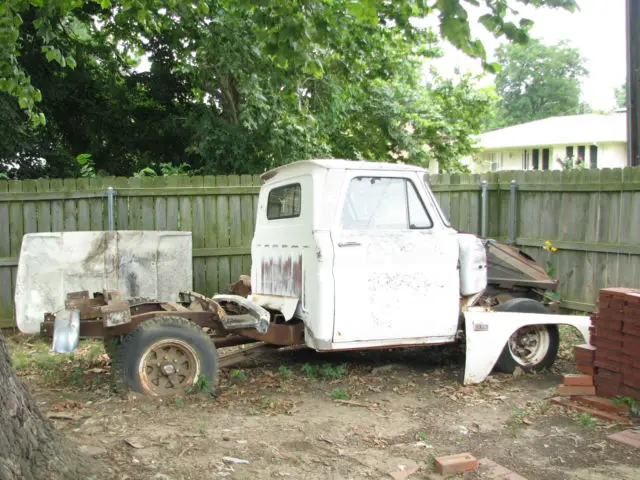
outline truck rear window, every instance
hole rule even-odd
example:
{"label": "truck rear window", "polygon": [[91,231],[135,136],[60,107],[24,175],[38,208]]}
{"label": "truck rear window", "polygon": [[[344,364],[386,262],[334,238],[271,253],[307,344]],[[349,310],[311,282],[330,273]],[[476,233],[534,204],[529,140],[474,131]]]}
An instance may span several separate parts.
{"label": "truck rear window", "polygon": [[301,185],[296,183],[275,188],[269,192],[267,207],[267,219],[272,220],[299,217],[301,209]]}

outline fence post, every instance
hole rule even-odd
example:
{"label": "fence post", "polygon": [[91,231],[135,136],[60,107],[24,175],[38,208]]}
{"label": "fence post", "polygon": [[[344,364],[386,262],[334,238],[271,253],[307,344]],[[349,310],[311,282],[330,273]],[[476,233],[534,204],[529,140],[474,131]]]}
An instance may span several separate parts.
{"label": "fence post", "polygon": [[517,183],[515,179],[510,182],[510,199],[509,222],[509,238],[508,243],[515,245],[516,243],[517,231],[516,233],[517,225]]}
{"label": "fence post", "polygon": [[108,230],[112,232],[115,228],[114,196],[117,195],[117,191],[113,187],[109,186],[105,193],[107,196],[108,204],[107,202],[108,210]]}
{"label": "fence post", "polygon": [[480,185],[481,193],[481,233],[480,231],[482,237],[487,237],[488,223],[488,182],[485,180],[483,180]]}

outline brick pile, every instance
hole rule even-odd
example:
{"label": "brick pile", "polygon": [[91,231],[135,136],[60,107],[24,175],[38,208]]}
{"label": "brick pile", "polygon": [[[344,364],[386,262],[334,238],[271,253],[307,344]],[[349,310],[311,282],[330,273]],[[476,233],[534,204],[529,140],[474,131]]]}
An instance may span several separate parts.
{"label": "brick pile", "polygon": [[[640,401],[640,290],[624,288],[610,288],[600,290],[598,313],[592,315],[592,323],[590,344],[575,346],[576,369],[584,374],[577,380],[568,375],[564,385],[565,395],[571,394],[580,395],[596,394],[605,397],[628,396]],[[570,393],[572,385],[574,389],[582,388],[582,392]],[[590,376],[593,383],[588,384]],[[596,392],[591,393],[592,387]]]}

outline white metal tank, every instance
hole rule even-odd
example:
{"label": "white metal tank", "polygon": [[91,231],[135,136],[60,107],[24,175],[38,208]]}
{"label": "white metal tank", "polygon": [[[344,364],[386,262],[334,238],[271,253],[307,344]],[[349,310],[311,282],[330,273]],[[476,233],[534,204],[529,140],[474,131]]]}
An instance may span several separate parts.
{"label": "white metal tank", "polygon": [[486,288],[487,284],[487,259],[485,246],[482,240],[474,235],[468,234],[458,234],[460,270],[460,290],[462,296],[471,295],[480,292]]}

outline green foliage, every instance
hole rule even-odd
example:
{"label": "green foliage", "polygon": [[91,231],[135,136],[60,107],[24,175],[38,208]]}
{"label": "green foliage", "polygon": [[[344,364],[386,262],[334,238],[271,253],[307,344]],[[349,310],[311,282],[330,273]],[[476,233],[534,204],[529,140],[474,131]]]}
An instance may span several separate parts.
{"label": "green foliage", "polygon": [[584,412],[579,415],[579,421],[582,426],[586,428],[594,428],[597,424],[597,422],[595,418],[594,418],[586,412]]}
{"label": "green foliage", "polygon": [[282,376],[289,377],[293,375],[293,371],[288,367],[283,365],[279,367],[279,374]]}
{"label": "green foliage", "polygon": [[240,370],[238,369],[232,369],[230,372],[230,378],[233,379],[244,381],[248,378],[246,374]]}
{"label": "green foliage", "polygon": [[301,368],[301,372],[306,376],[309,378],[315,378],[315,375],[316,376],[314,367],[310,364],[308,363],[304,363]]}
{"label": "green foliage", "polygon": [[211,394],[213,390],[212,387],[211,380],[208,378],[203,376],[199,376],[192,386],[190,386],[185,389],[185,393],[188,395],[207,394]]}
{"label": "green foliage", "polygon": [[92,159],[92,155],[87,153],[76,156],[76,161],[81,167],[80,176],[86,178],[92,178],[96,177],[96,173],[94,163]]}
{"label": "green foliage", "polygon": [[565,41],[555,45],[545,45],[539,40],[530,40],[526,45],[512,44],[501,46],[497,51],[497,56],[501,69],[496,78],[497,92],[501,98],[495,127],[500,127],[514,125],[555,116],[584,113],[585,107],[580,98],[580,81],[587,73],[584,60],[577,49],[573,48]]}
{"label": "green foliage", "polygon": [[203,435],[205,434],[205,424],[201,423],[198,423],[196,429],[198,434]]}
{"label": "green foliage", "polygon": [[337,387],[332,390],[330,394],[331,398],[335,400],[338,399],[349,399],[350,395],[346,389],[342,387]]}
{"label": "green foliage", "polygon": [[[495,36],[524,43],[531,21],[508,14],[510,7],[525,4],[575,9],[575,0],[439,0],[435,2],[370,0],[310,0],[306,2],[230,0],[167,1],[163,0],[59,0],[37,1],[7,0],[0,7],[0,132],[7,140],[0,148],[0,171],[11,171],[23,178],[110,175],[183,175],[193,173],[259,173],[270,167],[313,156],[340,157],[407,162],[426,166],[437,160],[443,171],[460,171],[459,158],[472,152],[472,136],[479,132],[493,100],[486,91],[478,90],[472,77],[453,82],[431,75],[426,85],[422,75],[425,60],[440,55],[438,33],[415,26],[414,18],[438,16],[440,36],[468,54],[484,59],[484,46],[470,34],[466,3],[484,4],[487,10],[480,23]],[[93,158],[77,171],[77,154],[87,152]],[[149,72],[135,70],[143,57],[150,61]],[[487,63],[488,71],[498,67]]]}
{"label": "green foliage", "polygon": [[622,108],[627,107],[627,84],[623,84],[623,85],[615,89],[614,92],[616,103],[617,108]]}

